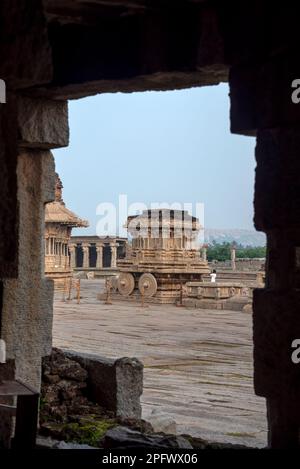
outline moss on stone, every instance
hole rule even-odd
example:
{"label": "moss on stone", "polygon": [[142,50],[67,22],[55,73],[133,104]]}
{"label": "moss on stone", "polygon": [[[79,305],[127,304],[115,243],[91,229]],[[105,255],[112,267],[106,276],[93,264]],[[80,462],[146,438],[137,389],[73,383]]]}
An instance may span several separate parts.
{"label": "moss on stone", "polygon": [[66,441],[71,442],[76,442],[82,444],[87,444],[95,447],[99,446],[99,442],[101,439],[109,429],[116,425],[116,421],[104,419],[101,420],[87,419],[83,419],[79,422],[73,422],[62,425],[62,432]]}
{"label": "moss on stone", "polygon": [[40,396],[39,401],[39,407],[40,413],[44,408],[46,403],[46,399],[42,396]]}

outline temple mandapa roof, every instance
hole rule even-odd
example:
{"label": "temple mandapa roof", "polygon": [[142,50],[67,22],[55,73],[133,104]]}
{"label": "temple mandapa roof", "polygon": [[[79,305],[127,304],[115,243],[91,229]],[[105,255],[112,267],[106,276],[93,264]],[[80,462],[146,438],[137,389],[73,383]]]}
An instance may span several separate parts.
{"label": "temple mandapa roof", "polygon": [[63,186],[58,174],[56,172],[55,193],[55,201],[45,204],[45,223],[57,223],[71,227],[88,227],[89,225],[88,221],[80,218],[73,212],[66,207],[62,197],[62,192]]}
{"label": "temple mandapa roof", "polygon": [[46,204],[45,209],[45,223],[58,223],[70,226],[71,227],[88,227],[89,225],[88,221],[80,218],[78,216],[68,209],[67,209],[65,205],[58,201],[56,201]]}

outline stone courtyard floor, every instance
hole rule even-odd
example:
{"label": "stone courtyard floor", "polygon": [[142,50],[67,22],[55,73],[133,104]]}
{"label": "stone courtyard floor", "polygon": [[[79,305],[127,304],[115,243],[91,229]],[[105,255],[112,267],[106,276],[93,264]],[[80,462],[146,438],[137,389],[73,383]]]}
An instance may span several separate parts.
{"label": "stone courtyard floor", "polygon": [[142,398],[143,416],[145,420],[154,408],[170,415],[176,420],[178,433],[185,433],[215,441],[249,445],[261,447],[266,445],[266,419],[265,400],[254,395],[252,376],[253,372],[252,357],[252,331],[251,314],[231,311],[203,310],[180,308],[170,305],[151,305],[145,308],[138,304],[118,301],[109,306],[96,299],[97,293],[103,291],[103,280],[81,280],[81,302],[78,306],[75,300],[64,302],[61,293],[56,294],[54,311],[53,346],[115,358],[126,356],[139,358],[144,364],[144,392]]}

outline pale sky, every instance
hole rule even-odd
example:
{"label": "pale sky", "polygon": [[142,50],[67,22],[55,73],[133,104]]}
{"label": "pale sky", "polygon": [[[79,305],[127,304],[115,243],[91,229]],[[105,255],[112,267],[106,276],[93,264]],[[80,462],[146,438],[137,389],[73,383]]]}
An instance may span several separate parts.
{"label": "pale sky", "polygon": [[74,234],[96,234],[96,225],[100,218],[96,213],[97,205],[104,202],[118,204],[119,194],[127,194],[128,203],[141,202],[149,206],[151,202],[156,203],[204,203],[205,216],[204,223],[207,228],[228,228],[253,229],[254,156],[255,138],[233,135],[229,131],[229,110],[228,85],[222,84],[214,87],[195,88],[182,91],[104,94],[69,102],[70,144],[68,148],[54,151],[56,166],[64,185],[64,199],[68,207],[81,217],[89,220],[91,226],[87,229],[74,230]]}

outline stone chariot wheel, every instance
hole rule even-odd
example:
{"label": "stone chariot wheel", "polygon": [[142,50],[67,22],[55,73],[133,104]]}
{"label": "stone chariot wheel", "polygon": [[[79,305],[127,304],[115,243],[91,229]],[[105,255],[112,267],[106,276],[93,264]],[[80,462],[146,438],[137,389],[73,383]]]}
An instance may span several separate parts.
{"label": "stone chariot wheel", "polygon": [[155,277],[150,273],[144,273],[140,278],[138,284],[140,293],[149,298],[154,296],[156,294],[157,290],[157,281]]}
{"label": "stone chariot wheel", "polygon": [[129,273],[120,273],[120,274],[117,281],[117,287],[120,294],[124,296],[128,296],[133,292],[135,285],[135,280],[133,275]]}

